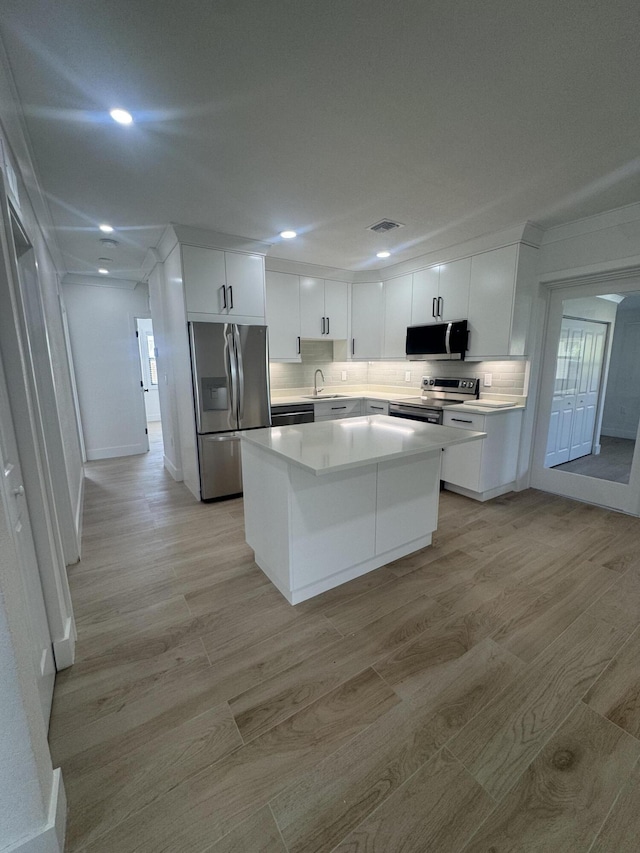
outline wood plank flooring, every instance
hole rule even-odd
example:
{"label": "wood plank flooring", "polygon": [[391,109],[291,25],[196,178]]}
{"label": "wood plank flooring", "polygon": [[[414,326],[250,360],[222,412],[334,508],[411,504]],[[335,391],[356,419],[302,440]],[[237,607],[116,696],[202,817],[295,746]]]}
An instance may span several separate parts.
{"label": "wood plank flooring", "polygon": [[626,853],[637,849],[640,799],[640,520],[531,490],[480,504],[451,493],[442,493],[439,527],[432,546],[293,608],[259,571],[244,540],[242,500],[200,505],[163,470],[160,434],[152,429],[150,454],[88,464],[82,561],[69,569],[78,633],[77,664],[57,676],[50,731],[53,759],[62,768],[69,804],[67,851],[93,853],[452,853],[535,851]]}

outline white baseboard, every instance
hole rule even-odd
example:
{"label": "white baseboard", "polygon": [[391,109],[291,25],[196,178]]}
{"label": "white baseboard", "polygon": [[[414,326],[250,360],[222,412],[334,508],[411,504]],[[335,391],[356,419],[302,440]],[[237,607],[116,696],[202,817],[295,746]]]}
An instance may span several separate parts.
{"label": "white baseboard", "polygon": [[166,455],[164,455],[163,459],[165,467],[173,478],[175,480],[179,482],[183,481],[182,470],[176,467]]}
{"label": "white baseboard", "polygon": [[140,444],[132,445],[118,446],[112,447],[87,449],[87,461],[93,461],[103,459],[121,457],[131,455],[138,455],[148,452],[147,446]]}
{"label": "white baseboard", "polygon": [[4,853],[63,853],[65,840],[67,807],[66,796],[60,768],[53,771],[53,779],[47,824],[41,831],[7,848],[3,848]]}
{"label": "white baseboard", "polygon": [[508,484],[503,485],[484,492],[476,492],[469,489],[445,482],[445,489],[481,502],[483,502],[510,492],[519,490],[515,481]]}
{"label": "white baseboard", "polygon": [[55,659],[56,669],[58,671],[72,666],[75,660],[75,647],[77,636],[73,619],[68,616],[65,626],[65,636],[57,640],[53,640],[53,647]]}
{"label": "white baseboard", "polygon": [[636,431],[624,430],[626,429],[611,427],[607,427],[605,431],[604,427],[601,431],[601,436],[613,437],[632,440],[636,440]]}
{"label": "white baseboard", "polygon": [[83,466],[82,478],[81,476],[78,492],[75,519],[75,526],[77,542],[78,560],[80,559],[81,555],[82,532],[84,503],[85,479],[84,468]]}

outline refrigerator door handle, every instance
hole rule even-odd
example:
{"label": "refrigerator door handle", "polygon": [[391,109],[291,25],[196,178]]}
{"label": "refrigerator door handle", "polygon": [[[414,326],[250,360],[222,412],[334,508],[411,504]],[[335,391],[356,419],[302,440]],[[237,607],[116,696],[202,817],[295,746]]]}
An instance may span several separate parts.
{"label": "refrigerator door handle", "polygon": [[232,335],[228,328],[225,331],[225,339],[224,352],[228,386],[230,391],[231,403],[228,420],[228,423],[231,428],[237,428],[237,374],[233,340]]}
{"label": "refrigerator door handle", "polygon": [[237,364],[238,384],[238,424],[240,426],[244,417],[244,372],[241,341],[238,325],[234,324],[233,329],[235,348],[235,352]]}

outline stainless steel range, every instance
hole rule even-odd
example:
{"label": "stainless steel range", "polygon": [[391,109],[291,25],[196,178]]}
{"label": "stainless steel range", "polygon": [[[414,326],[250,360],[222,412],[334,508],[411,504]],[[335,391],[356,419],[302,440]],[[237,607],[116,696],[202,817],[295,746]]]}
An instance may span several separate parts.
{"label": "stainless steel range", "polygon": [[423,376],[421,383],[422,393],[420,397],[409,398],[399,401],[391,401],[389,405],[389,416],[411,419],[434,424],[443,424],[443,408],[479,398],[479,379],[467,378],[451,378]]}

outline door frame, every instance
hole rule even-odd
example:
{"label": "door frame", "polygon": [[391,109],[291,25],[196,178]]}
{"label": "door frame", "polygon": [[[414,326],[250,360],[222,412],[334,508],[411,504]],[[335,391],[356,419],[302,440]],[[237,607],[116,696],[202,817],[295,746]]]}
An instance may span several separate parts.
{"label": "door frame", "polygon": [[62,540],[55,508],[55,496],[44,437],[45,431],[34,366],[24,325],[12,222],[12,215],[30,245],[34,245],[23,225],[20,215],[10,204],[6,191],[4,176],[0,170],[0,333],[5,376],[29,506],[29,513],[57,670],[73,665],[75,655],[76,629],[67,574]]}
{"label": "door frame", "polygon": [[[544,467],[544,461],[553,392],[558,345],[563,315],[562,304],[564,300],[572,298],[586,298],[614,292],[619,293],[640,292],[640,267],[618,272],[543,283],[547,289],[541,356],[541,365],[537,393],[537,405],[532,446],[530,478],[531,487],[559,495],[609,508],[634,515],[640,515],[640,441],[637,441],[628,484],[618,483],[574,473]],[[606,393],[606,376],[602,378],[600,400],[604,401]],[[613,335],[609,336],[608,347],[611,346]],[[608,357],[606,363],[608,374]]]}

